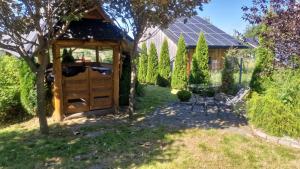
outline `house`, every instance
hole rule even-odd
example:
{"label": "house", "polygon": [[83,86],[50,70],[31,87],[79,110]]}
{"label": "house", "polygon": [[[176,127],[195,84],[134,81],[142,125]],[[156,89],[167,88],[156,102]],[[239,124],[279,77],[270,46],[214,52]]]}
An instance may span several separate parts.
{"label": "house", "polygon": [[188,71],[189,73],[193,53],[196,47],[198,40],[199,35],[202,31],[204,33],[209,49],[209,62],[211,70],[218,70],[222,69],[223,65],[223,59],[225,55],[227,50],[231,48],[248,48],[237,40],[212,24],[198,16],[194,16],[187,19],[183,18],[179,18],[166,29],[152,28],[148,29],[141,39],[139,47],[144,41],[149,49],[150,43],[153,42],[156,46],[159,54],[164,39],[167,39],[169,46],[170,59],[173,66],[177,49],[177,44],[179,37],[181,34],[184,36],[186,44],[188,59]]}

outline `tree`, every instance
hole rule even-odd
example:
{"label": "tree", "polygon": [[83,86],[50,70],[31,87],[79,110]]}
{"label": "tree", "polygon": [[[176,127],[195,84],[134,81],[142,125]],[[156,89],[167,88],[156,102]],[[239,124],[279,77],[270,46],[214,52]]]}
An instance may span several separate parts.
{"label": "tree", "polygon": [[157,83],[158,69],[158,61],[157,50],[154,43],[151,43],[150,45],[150,49],[149,53],[147,69],[147,74],[146,79],[147,83],[151,84],[155,84]]}
{"label": "tree", "polygon": [[174,70],[172,76],[171,87],[174,89],[185,89],[187,86],[187,61],[186,46],[184,38],[185,37],[181,34],[178,41],[176,57],[175,58],[175,63]]}
{"label": "tree", "polygon": [[273,0],[267,1],[265,0],[261,1],[253,0],[253,6],[249,7],[242,7],[245,12],[244,19],[248,20],[252,24],[262,24],[267,26],[268,30],[262,34],[264,38],[269,40],[273,43],[268,44],[268,48],[276,52],[277,58],[282,61],[288,61],[295,55],[300,56],[300,33],[299,35],[300,27],[300,3],[295,0]]}
{"label": "tree", "polygon": [[273,71],[274,54],[272,50],[271,50],[267,47],[266,42],[264,38],[260,37],[259,41],[260,45],[259,46],[256,50],[256,63],[255,68],[253,72],[251,81],[250,82],[250,87],[255,91],[259,93],[261,93],[263,90],[264,92],[263,82],[269,78]]}
{"label": "tree", "polygon": [[243,33],[244,37],[249,38],[257,38],[262,33],[261,29],[262,31],[262,25],[260,24],[256,25],[254,25],[248,26],[247,25],[246,30],[244,34]]}
{"label": "tree", "polygon": [[225,59],[224,63],[224,67],[222,71],[222,78],[221,83],[222,81],[221,89],[224,93],[231,94],[233,94],[234,86],[234,58],[231,56],[226,56]]}
{"label": "tree", "polygon": [[163,87],[169,86],[170,85],[171,67],[170,61],[169,48],[167,39],[165,39],[162,45],[160,54],[159,63],[159,68],[158,85],[159,85]]}
{"label": "tree", "polygon": [[[37,98],[37,112],[39,119],[41,133],[46,134],[48,133],[48,127],[45,109],[46,105],[45,100],[46,91],[45,93],[44,75],[46,67],[49,61],[49,48],[58,37],[63,34],[72,20],[79,19],[85,13],[95,5],[96,1],[92,0],[79,1],[75,0],[36,1],[28,0],[23,0],[21,1],[15,0],[9,1],[0,1],[0,48],[11,51],[23,58],[30,68],[32,72],[36,74]],[[55,28],[57,21],[60,21],[61,24]]]}
{"label": "tree", "polygon": [[106,4],[104,7],[105,11],[126,31],[131,31],[133,35],[133,47],[131,53],[132,58],[131,71],[131,83],[129,111],[129,114],[131,117],[134,111],[135,97],[136,75],[136,66],[134,63],[134,59],[137,55],[137,46],[141,38],[144,34],[147,29],[151,27],[156,27],[165,28],[176,19],[180,17],[190,17],[197,14],[197,9],[202,10],[202,4],[210,1],[208,0],[179,1],[168,1],[164,0],[160,1],[154,0],[141,1],[137,0],[103,0]]}
{"label": "tree", "polygon": [[138,72],[138,81],[142,83],[146,83],[147,70],[148,60],[147,47],[145,42],[144,44],[143,42],[142,47],[139,59]]}
{"label": "tree", "polygon": [[192,57],[192,67],[190,76],[190,80],[189,78],[191,84],[209,84],[210,78],[209,72],[208,57],[208,46],[205,37],[203,33],[201,33],[199,37],[198,44],[197,42],[196,50]]}

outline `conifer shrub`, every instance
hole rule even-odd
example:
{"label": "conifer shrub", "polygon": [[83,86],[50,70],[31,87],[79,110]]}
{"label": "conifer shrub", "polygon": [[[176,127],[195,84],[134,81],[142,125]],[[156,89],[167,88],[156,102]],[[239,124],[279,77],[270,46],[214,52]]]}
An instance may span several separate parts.
{"label": "conifer shrub", "polygon": [[172,74],[171,85],[172,88],[175,89],[186,89],[187,87],[187,80],[188,82],[187,73],[187,63],[186,46],[185,41],[183,35],[180,35],[180,37],[178,41],[176,57],[175,56],[175,61],[174,70]]}
{"label": "conifer shrub", "polygon": [[170,57],[169,52],[168,41],[165,39],[161,48],[161,51],[159,59],[159,73],[157,81],[157,84],[162,87],[166,87],[170,85],[171,71]]}
{"label": "conifer shrub", "polygon": [[120,80],[120,85],[119,83],[120,88],[119,93],[120,97],[119,98],[119,102],[120,106],[125,106],[129,105],[129,99],[130,89],[131,71],[131,66],[130,57],[128,56],[126,56],[123,61],[122,68],[122,74]]}
{"label": "conifer shrub", "polygon": [[300,137],[300,78],[299,76],[300,70],[282,70],[274,72],[271,78],[272,80],[268,82],[265,91],[262,93],[252,93],[251,97],[247,103],[247,111],[250,122],[255,126],[262,129],[268,133],[277,136],[283,136]]}
{"label": "conifer shrub", "polygon": [[62,63],[74,63],[75,61],[74,57],[73,57],[71,49],[68,51],[67,49],[63,49],[62,59]]}
{"label": "conifer shrub", "polygon": [[182,102],[188,102],[190,99],[192,95],[191,92],[190,92],[186,90],[182,90],[178,92],[177,95],[178,99]]}
{"label": "conifer shrub", "polygon": [[147,73],[146,80],[148,84],[155,84],[157,83],[158,71],[158,59],[157,50],[154,43],[151,43],[150,45],[150,49],[148,58]]}
{"label": "conifer shrub", "polygon": [[34,73],[32,73],[32,72],[27,64],[22,60],[20,64],[19,72],[20,80],[20,95],[21,103],[24,108],[28,114],[32,115],[36,115],[36,109],[37,103],[36,96],[37,94],[35,84],[36,77]]}
{"label": "conifer shrub", "polygon": [[255,56],[256,54],[256,59],[255,68],[253,72],[251,81],[250,82],[250,86],[254,92],[255,91],[261,93],[265,90],[264,83],[265,81],[269,79],[270,75],[271,75],[273,70],[274,54],[272,51],[273,50],[268,49],[265,44],[266,43],[263,38],[260,38],[259,43],[260,41],[260,46],[256,49]]}
{"label": "conifer shrub", "polygon": [[20,100],[19,79],[18,69],[20,64],[20,62],[17,58],[9,56],[1,56],[0,59],[0,113],[0,123],[7,123],[23,117],[25,113],[22,107]]}
{"label": "conifer shrub", "polygon": [[146,83],[147,70],[148,60],[147,47],[145,43],[142,44],[142,49],[139,57],[138,70],[138,81],[141,83]]}
{"label": "conifer shrub", "polygon": [[224,67],[222,71],[222,76],[221,83],[222,81],[221,88],[222,92],[226,93],[227,94],[234,94],[235,88],[234,71],[234,64],[233,60],[234,58],[230,56],[226,56],[225,59],[224,63]]}
{"label": "conifer shrub", "polygon": [[210,77],[208,61],[209,61],[208,52],[208,46],[205,37],[203,33],[202,32],[199,36],[199,37],[195,52],[192,57],[192,62],[191,71],[189,79],[189,83],[192,84],[204,84],[208,85],[210,82]]}

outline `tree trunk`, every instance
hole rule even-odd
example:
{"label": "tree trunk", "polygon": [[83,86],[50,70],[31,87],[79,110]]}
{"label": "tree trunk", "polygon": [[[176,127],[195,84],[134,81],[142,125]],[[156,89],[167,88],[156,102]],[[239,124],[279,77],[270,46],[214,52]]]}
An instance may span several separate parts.
{"label": "tree trunk", "polygon": [[136,72],[136,66],[135,62],[137,54],[137,48],[138,42],[136,39],[134,42],[133,49],[131,53],[131,77],[130,88],[129,105],[129,117],[131,118],[133,117],[135,102],[136,86],[137,75]]}
{"label": "tree trunk", "polygon": [[49,131],[46,114],[46,98],[45,81],[45,77],[44,75],[47,63],[46,58],[48,56],[44,55],[40,55],[38,59],[39,59],[39,66],[37,72],[36,84],[37,86],[37,112],[39,119],[40,128],[40,132],[43,134],[48,134],[49,132]]}

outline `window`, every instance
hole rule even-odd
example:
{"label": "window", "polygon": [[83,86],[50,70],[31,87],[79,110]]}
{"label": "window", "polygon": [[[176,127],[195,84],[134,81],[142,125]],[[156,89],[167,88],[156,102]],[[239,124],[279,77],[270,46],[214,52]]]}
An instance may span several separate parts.
{"label": "window", "polygon": [[113,64],[113,50],[111,49],[106,49],[104,50],[99,50],[99,62],[102,63]]}
{"label": "window", "polygon": [[211,66],[212,70],[218,70],[219,66],[219,61],[217,60],[212,60],[211,62]]}

